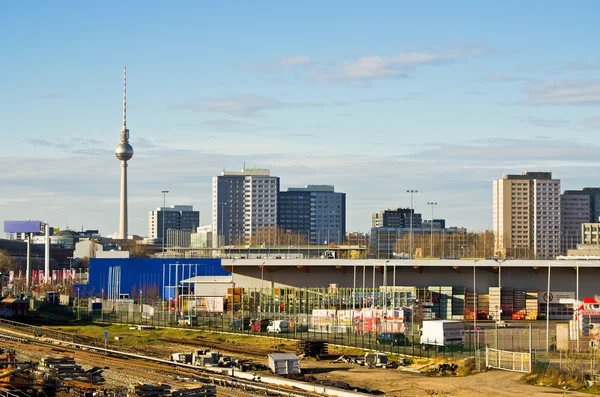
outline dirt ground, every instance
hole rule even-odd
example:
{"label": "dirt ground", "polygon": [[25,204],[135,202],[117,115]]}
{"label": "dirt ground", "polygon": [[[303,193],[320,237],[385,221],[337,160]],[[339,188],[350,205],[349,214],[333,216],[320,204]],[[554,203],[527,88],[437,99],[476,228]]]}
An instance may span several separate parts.
{"label": "dirt ground", "polygon": [[389,396],[413,397],[430,396],[464,397],[479,396],[524,396],[531,397],[554,396],[589,396],[589,394],[575,392],[540,386],[534,386],[528,385],[521,381],[522,374],[496,370],[463,377],[449,376],[428,376],[421,374],[406,372],[399,369],[387,369],[362,367],[355,365],[325,361],[316,361],[308,359],[302,361],[302,368],[318,379],[323,379],[348,383],[354,387],[368,387],[374,390],[378,390]]}

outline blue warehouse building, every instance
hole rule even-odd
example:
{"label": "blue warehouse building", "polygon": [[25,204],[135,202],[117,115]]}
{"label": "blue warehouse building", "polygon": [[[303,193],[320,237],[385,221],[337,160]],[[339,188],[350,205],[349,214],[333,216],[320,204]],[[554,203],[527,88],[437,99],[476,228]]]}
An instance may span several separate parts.
{"label": "blue warehouse building", "polygon": [[181,285],[180,281],[198,276],[231,276],[230,272],[222,268],[221,259],[209,258],[146,258],[106,259],[92,258],[90,260],[88,284],[79,285],[81,296],[101,296],[111,299],[116,299],[137,296],[137,291],[142,290],[147,294],[151,294],[158,298],[172,299],[175,295],[175,285]]}

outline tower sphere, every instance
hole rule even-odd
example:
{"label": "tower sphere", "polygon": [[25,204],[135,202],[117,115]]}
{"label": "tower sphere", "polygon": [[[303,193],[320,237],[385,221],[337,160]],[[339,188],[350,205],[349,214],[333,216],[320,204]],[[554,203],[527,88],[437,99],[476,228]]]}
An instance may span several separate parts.
{"label": "tower sphere", "polygon": [[126,161],[132,158],[134,151],[132,147],[129,143],[122,142],[116,147],[115,152],[116,157],[120,160],[122,160]]}

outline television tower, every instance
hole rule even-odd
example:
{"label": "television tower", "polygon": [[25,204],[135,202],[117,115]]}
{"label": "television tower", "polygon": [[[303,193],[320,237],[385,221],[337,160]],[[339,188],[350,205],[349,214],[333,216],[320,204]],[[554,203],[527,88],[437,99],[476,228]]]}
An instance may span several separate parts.
{"label": "television tower", "polygon": [[123,116],[123,122],[119,145],[116,147],[115,152],[116,157],[121,161],[121,184],[120,207],[119,239],[128,239],[128,231],[127,227],[128,223],[127,194],[127,161],[131,159],[134,153],[132,146],[129,143],[129,131],[126,124],[126,65],[124,68]]}

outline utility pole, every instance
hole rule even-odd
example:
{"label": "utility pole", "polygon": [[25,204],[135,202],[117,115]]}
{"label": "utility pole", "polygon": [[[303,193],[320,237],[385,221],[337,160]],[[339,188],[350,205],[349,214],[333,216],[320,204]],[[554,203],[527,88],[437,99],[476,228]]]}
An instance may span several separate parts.
{"label": "utility pole", "polygon": [[166,200],[166,196],[169,192],[168,190],[164,190],[160,192],[163,194],[163,207],[161,211],[162,213],[162,230],[161,234],[162,250],[162,254],[164,258],[165,248],[165,229],[164,231],[165,223],[165,218]]}
{"label": "utility pole", "polygon": [[415,190],[411,190],[413,189],[405,191],[410,194],[410,236],[409,259],[413,259],[413,221],[414,216],[413,203],[413,195],[419,191]]}
{"label": "utility pole", "polygon": [[433,258],[434,256],[433,237],[433,223],[434,215],[433,217],[434,206],[437,205],[437,202],[428,202],[427,204],[431,206],[431,220],[430,224],[431,240],[431,252],[430,257]]}

